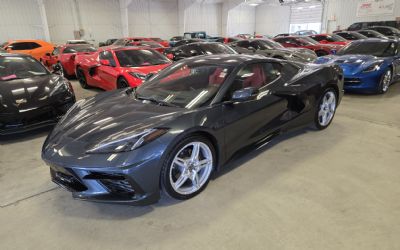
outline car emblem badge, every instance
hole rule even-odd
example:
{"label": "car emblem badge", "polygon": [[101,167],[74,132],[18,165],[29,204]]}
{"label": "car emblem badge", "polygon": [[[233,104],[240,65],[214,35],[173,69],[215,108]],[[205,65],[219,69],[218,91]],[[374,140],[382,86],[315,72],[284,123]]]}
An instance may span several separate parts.
{"label": "car emblem badge", "polygon": [[22,104],[27,103],[27,100],[23,98],[21,99],[17,99],[16,102],[17,107],[18,107]]}

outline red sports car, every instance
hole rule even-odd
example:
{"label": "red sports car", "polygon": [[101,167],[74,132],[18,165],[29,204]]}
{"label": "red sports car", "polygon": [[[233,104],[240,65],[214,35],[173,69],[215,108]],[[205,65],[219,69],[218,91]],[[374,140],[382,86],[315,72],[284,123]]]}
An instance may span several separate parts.
{"label": "red sports car", "polygon": [[336,44],[345,46],[346,45],[351,42],[335,34],[318,34],[314,35],[310,35],[309,37],[318,42],[322,44]]}
{"label": "red sports car", "polygon": [[163,47],[169,47],[169,43],[167,41],[163,41],[160,39],[155,38],[137,37],[125,37],[127,38],[122,38],[115,41],[112,45],[117,46],[126,46],[133,43],[134,42],[155,42],[159,44]]}
{"label": "red sports car", "polygon": [[132,46],[143,47],[147,47],[156,50],[161,53],[165,53],[164,52],[166,48],[167,47],[164,47],[160,44],[154,41],[135,41],[127,44],[126,46]]}
{"label": "red sports car", "polygon": [[91,54],[97,51],[97,49],[91,45],[83,44],[85,45],[79,44],[69,44],[65,45],[62,45],[55,48],[52,53],[47,53],[39,59],[47,68],[51,69],[53,65],[58,63],[61,65],[65,77],[71,77],[75,75],[75,58],[77,54]]}
{"label": "red sports car", "polygon": [[335,53],[345,46],[341,45],[331,44],[321,44],[309,37],[303,36],[286,36],[284,37],[280,37],[274,38],[275,41],[281,43],[284,47],[288,47],[305,48],[312,50],[318,55],[316,56],[325,56],[329,54],[337,54]]}
{"label": "red sports car", "polygon": [[135,87],[141,84],[145,80],[147,75],[155,73],[171,64],[171,61],[159,52],[155,50],[144,47],[116,47],[112,48],[107,48],[88,55],[76,55],[76,75],[82,87],[87,88],[91,86],[101,88],[105,90],[112,90],[118,88],[122,88],[130,86]]}

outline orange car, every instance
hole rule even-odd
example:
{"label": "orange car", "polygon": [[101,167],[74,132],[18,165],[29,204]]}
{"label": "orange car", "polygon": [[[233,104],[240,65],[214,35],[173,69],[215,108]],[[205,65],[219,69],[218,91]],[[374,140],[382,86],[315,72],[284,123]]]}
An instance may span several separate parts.
{"label": "orange car", "polygon": [[28,54],[37,59],[38,60],[47,53],[51,53],[54,49],[55,46],[53,44],[46,42],[42,40],[11,40],[2,45],[1,47],[5,50],[10,53],[17,53]]}

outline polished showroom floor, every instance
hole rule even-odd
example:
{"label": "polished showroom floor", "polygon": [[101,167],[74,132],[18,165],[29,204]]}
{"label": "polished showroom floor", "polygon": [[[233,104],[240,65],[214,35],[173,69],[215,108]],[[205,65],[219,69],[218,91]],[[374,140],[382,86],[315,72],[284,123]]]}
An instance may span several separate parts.
{"label": "polished showroom floor", "polygon": [[[396,249],[400,248],[400,83],[392,86],[386,95],[346,95],[331,126],[327,130],[319,132],[307,129],[279,137],[268,145],[229,164],[225,171],[215,178],[201,195],[185,202],[174,202],[164,197],[158,204],[145,207],[137,207],[100,204],[73,200],[69,193],[57,187],[50,181],[48,169],[40,158],[40,151],[48,129],[31,134],[0,139],[0,249],[136,249],[210,249]],[[74,87],[79,98],[96,94],[97,90],[83,91],[74,80]]]}

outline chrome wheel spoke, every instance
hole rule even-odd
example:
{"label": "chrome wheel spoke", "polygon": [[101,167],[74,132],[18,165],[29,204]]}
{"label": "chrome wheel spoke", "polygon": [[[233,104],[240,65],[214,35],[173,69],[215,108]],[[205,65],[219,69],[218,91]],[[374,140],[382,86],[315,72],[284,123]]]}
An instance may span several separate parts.
{"label": "chrome wheel spoke", "polygon": [[178,189],[179,188],[187,181],[188,177],[186,176],[182,173],[181,174],[177,180],[173,185],[174,185],[174,187]]}
{"label": "chrome wheel spoke", "polygon": [[189,195],[195,193],[205,185],[209,178],[213,168],[213,155],[208,145],[202,142],[197,141],[189,143],[181,148],[176,154],[172,162],[169,173],[170,182],[173,189],[178,193],[184,195]]}
{"label": "chrome wheel spoke", "polygon": [[326,92],[321,102],[318,113],[318,120],[320,125],[322,126],[326,126],[329,124],[333,117],[336,109],[336,95],[331,91],[327,91],[329,92]]}

